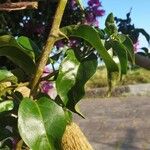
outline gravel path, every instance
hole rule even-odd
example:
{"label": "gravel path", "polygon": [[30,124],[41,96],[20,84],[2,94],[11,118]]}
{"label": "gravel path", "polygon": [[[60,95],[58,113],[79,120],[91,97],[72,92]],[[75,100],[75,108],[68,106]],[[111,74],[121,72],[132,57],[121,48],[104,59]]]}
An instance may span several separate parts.
{"label": "gravel path", "polygon": [[146,96],[135,96],[133,97],[110,98],[96,99],[84,99],[80,104],[80,106],[81,110],[86,118],[87,119],[83,119],[76,115],[74,117],[75,120],[79,125],[89,140],[95,150],[150,150],[150,97]]}

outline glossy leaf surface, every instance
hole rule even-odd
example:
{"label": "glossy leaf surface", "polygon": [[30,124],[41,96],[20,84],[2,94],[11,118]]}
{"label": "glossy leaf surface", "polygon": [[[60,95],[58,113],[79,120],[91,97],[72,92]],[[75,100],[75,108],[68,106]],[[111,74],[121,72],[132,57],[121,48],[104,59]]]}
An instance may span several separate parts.
{"label": "glossy leaf surface", "polygon": [[68,50],[66,58],[65,58],[60,67],[60,69],[57,80],[56,81],[56,86],[58,94],[65,105],[66,107],[75,112],[77,112],[76,108],[75,107],[77,103],[84,95],[85,94],[84,87],[85,84],[89,79],[95,72],[97,67],[97,58],[95,54],[92,54],[88,56],[88,57],[84,59],[79,61],[76,57],[74,51],[70,49],[71,50]]}
{"label": "glossy leaf surface", "polygon": [[23,36],[20,36],[17,40],[17,41],[24,49],[27,54],[31,56],[30,57],[34,60],[35,60],[35,54],[36,56],[37,57],[38,57],[40,53],[40,50],[37,46],[32,40],[27,37]]}
{"label": "glossy leaf surface", "polygon": [[69,99],[68,98],[68,93],[70,89],[71,91],[71,89],[75,83],[76,82],[76,78],[80,63],[77,58],[76,58],[74,53],[73,50],[68,50],[66,58],[64,59],[59,69],[59,73],[56,81],[56,86],[58,94],[62,100],[65,105],[66,105]]}
{"label": "glossy leaf surface", "polygon": [[20,134],[26,144],[33,150],[58,150],[60,145],[60,141],[65,129],[67,122],[65,118],[65,114],[63,109],[61,107],[51,100],[45,97],[42,98],[36,101],[34,101],[28,98],[23,99],[23,100],[20,105],[19,109],[18,118],[18,125]]}
{"label": "glossy leaf surface", "polygon": [[31,74],[33,73],[35,69],[35,65],[33,59],[29,56],[31,55],[28,55],[26,50],[23,47],[19,46],[14,37],[13,37],[9,35],[3,35],[5,36],[0,36],[0,56],[5,56],[9,59],[15,64],[17,65],[24,70],[27,74]]}
{"label": "glossy leaf surface", "polygon": [[0,82],[8,82],[9,81],[15,83],[17,82],[17,79],[10,71],[6,70],[0,70]]}
{"label": "glossy leaf surface", "polygon": [[[78,26],[70,26],[62,28],[61,31],[69,37],[70,36],[75,36],[81,38],[85,40],[91,44],[93,48],[95,48],[105,63],[106,65],[106,67],[110,73],[113,72],[114,72],[118,71],[118,67],[117,65],[111,57],[103,45],[100,38],[99,34],[95,28],[94,30],[94,28],[87,25],[80,25]],[[60,40],[62,38],[61,36]]]}

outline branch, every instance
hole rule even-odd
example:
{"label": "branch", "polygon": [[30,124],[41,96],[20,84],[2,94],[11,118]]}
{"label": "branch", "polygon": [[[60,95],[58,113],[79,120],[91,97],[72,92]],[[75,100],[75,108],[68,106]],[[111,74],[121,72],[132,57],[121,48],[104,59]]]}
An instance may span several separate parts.
{"label": "branch", "polygon": [[44,47],[43,48],[40,59],[37,65],[34,77],[31,82],[31,90],[30,97],[33,97],[33,99],[36,95],[37,90],[39,85],[40,79],[43,73],[44,69],[45,66],[49,57],[49,55],[60,33],[59,27],[60,27],[61,22],[64,12],[67,2],[67,0],[59,0],[59,1],[56,12],[54,18],[51,30],[49,34],[48,38]]}
{"label": "branch", "polygon": [[9,11],[7,12],[13,11],[27,9],[37,9],[38,7],[38,2],[34,1],[36,2],[18,2],[14,3],[8,2],[1,4],[0,5],[0,11]]}

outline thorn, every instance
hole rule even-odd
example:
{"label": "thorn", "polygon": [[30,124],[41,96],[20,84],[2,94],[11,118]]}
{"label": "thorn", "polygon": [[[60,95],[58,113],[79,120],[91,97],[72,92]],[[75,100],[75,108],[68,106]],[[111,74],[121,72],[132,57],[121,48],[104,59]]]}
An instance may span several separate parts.
{"label": "thorn", "polygon": [[65,35],[67,34],[65,34],[59,30],[58,33],[60,35],[64,37],[69,40],[69,38]]}
{"label": "thorn", "polygon": [[61,36],[62,36],[69,40],[69,39],[64,33],[59,30],[56,30],[52,32],[51,35],[53,37],[57,38]]}

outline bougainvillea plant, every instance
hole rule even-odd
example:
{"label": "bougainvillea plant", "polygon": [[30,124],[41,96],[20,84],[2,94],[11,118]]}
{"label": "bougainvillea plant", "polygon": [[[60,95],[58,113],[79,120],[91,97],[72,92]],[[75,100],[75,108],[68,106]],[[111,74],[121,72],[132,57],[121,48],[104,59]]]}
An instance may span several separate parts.
{"label": "bougainvillea plant", "polygon": [[118,27],[118,31],[129,36],[132,41],[134,45],[135,54],[136,53],[146,56],[150,57],[149,56],[149,52],[148,48],[144,47],[141,48],[142,51],[140,52],[137,51],[140,49],[139,40],[139,35],[142,34],[146,39],[149,44],[150,40],[150,35],[142,28],[136,28],[134,24],[132,24],[131,14],[131,10],[132,10],[131,8],[130,13],[129,11],[126,15],[126,19],[119,18],[115,17],[115,21],[116,21]]}
{"label": "bougainvillea plant", "polygon": [[[51,24],[46,31],[50,33],[46,35],[48,39],[39,46],[35,37],[31,39],[25,35],[21,36],[13,36],[4,32],[0,37],[0,56],[5,56],[9,63],[4,64],[0,69],[0,148],[3,149],[18,149],[17,148],[37,150],[56,150],[63,149],[61,143],[62,137],[66,128],[66,126],[72,122],[72,113],[76,113],[83,117],[77,107],[77,103],[84,97],[85,92],[84,87],[86,83],[95,72],[98,64],[98,57],[102,58],[106,66],[108,74],[108,83],[110,87],[112,82],[113,77],[119,79],[127,72],[128,57],[132,63],[134,60],[133,44],[129,37],[118,32],[114,22],[113,13],[109,14],[105,23],[106,29],[101,30],[86,22],[86,25],[81,22],[78,24],[66,26],[62,26],[61,23],[65,9],[67,5],[67,0],[60,0],[56,6],[55,15]],[[67,45],[63,50],[63,56],[58,69],[49,70],[47,67],[48,64],[51,64],[60,57],[59,53],[51,57],[50,53],[54,47],[54,44],[61,40],[66,39],[68,41],[73,38],[78,39],[86,45],[83,52],[82,50],[82,46],[74,47]],[[95,16],[103,14],[103,10],[97,10],[102,4],[97,0],[89,0],[87,12],[93,11]],[[117,65],[108,52],[112,48],[118,57],[121,62]],[[40,1],[41,6],[50,1]],[[36,23],[42,24],[41,20],[37,18]],[[72,5],[77,5],[73,0],[68,2],[73,2]],[[25,17],[28,20],[33,21],[32,18]],[[44,44],[42,51],[40,46]],[[20,32],[20,28],[18,26],[18,32]],[[77,7],[81,9],[82,5]],[[41,29],[39,34],[42,34]],[[47,9],[44,11],[48,11],[48,7]]]}

